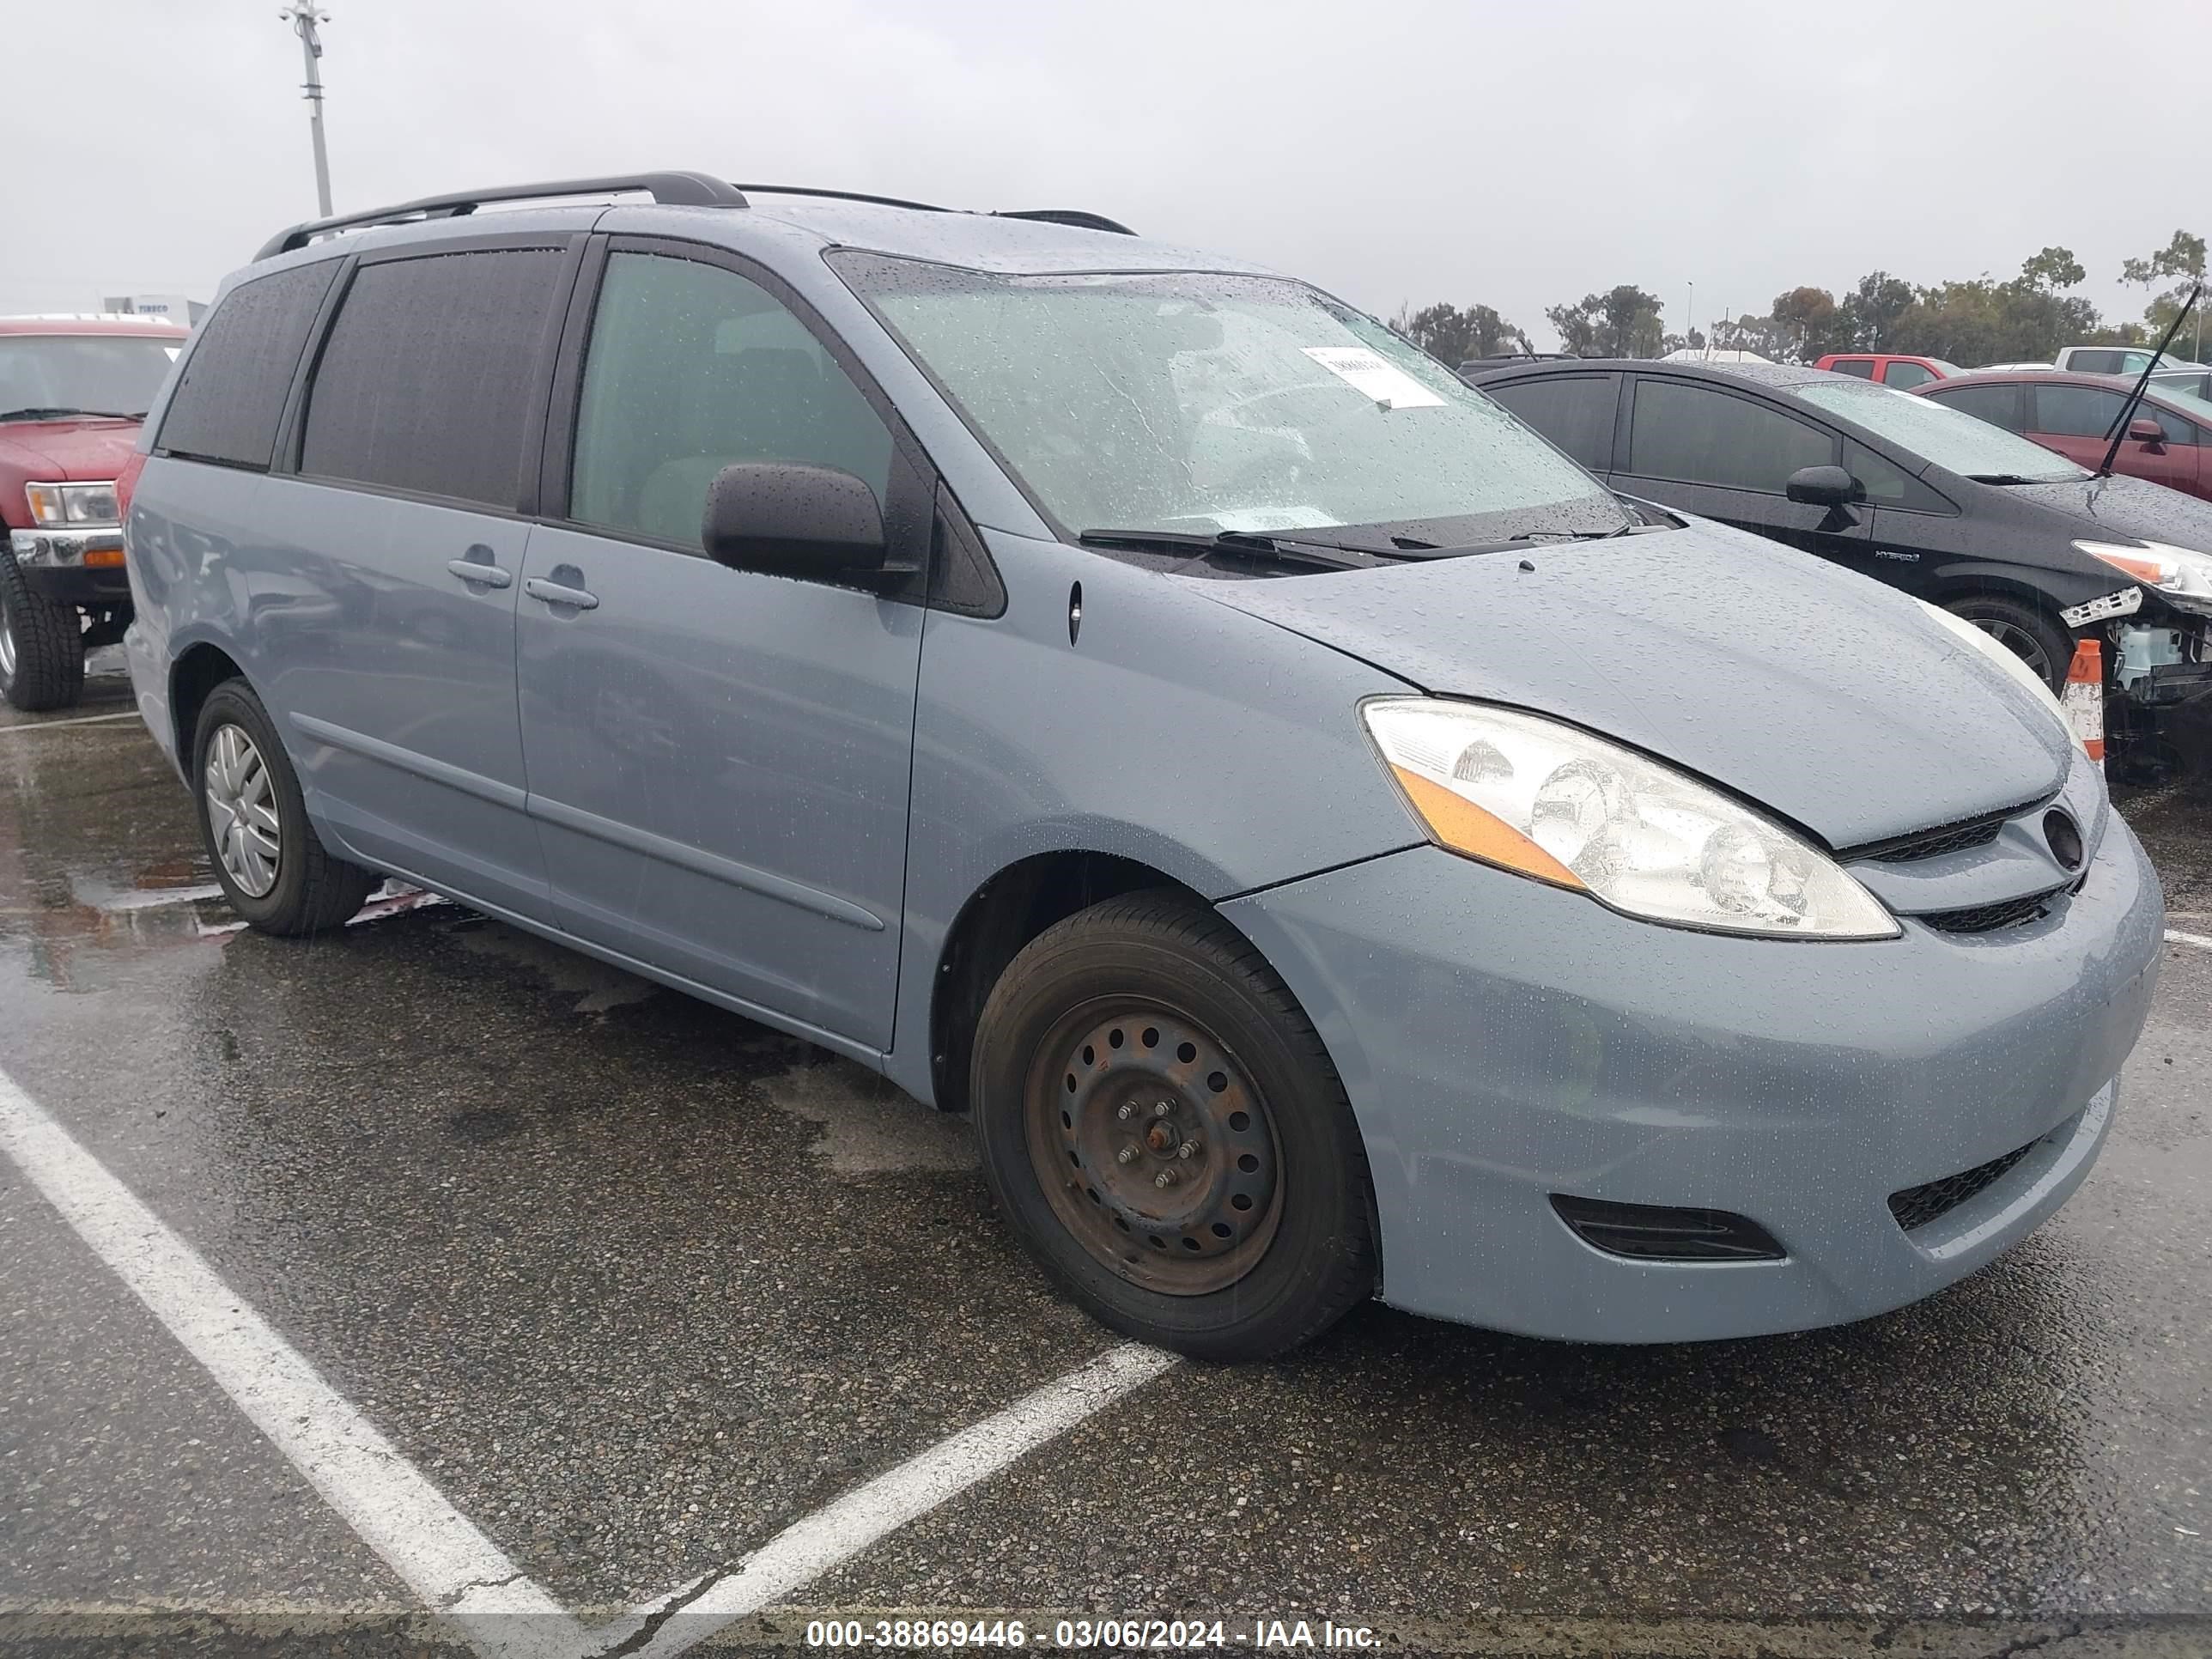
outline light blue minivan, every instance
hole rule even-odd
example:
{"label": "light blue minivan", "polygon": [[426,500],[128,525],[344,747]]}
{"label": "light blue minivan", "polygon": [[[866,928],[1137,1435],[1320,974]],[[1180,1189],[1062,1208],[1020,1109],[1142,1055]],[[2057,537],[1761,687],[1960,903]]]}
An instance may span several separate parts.
{"label": "light blue minivan", "polygon": [[2151,991],[2163,911],[2156,879],[2053,699],[1984,635],[1811,556],[1623,498],[1387,329],[1306,284],[1068,212],[985,214],[666,173],[446,196],[286,232],[227,283],[153,413],[125,489],[138,707],[193,792],[222,885],[250,922],[289,935],[338,924],[386,872],[857,1059],[975,1125],[989,1188],[1021,1239],[1071,1296],[1117,1329],[1199,1356],[1243,1358],[1296,1346],[1370,1293],[1413,1311],[1552,1338],[1640,1342],[1776,1332],[1866,1316],[1935,1291],[2017,1241],[2067,1199],[2100,1152]]}

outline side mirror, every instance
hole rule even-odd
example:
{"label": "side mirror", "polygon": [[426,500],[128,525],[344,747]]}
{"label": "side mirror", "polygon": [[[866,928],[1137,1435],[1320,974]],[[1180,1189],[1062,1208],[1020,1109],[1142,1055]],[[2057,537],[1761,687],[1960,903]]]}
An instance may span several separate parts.
{"label": "side mirror", "polygon": [[708,490],[702,530],[703,549],[714,562],[733,568],[815,580],[881,572],[887,558],[881,510],[874,493],[860,477],[837,469],[796,463],[746,462],[726,465],[714,477]]}
{"label": "side mirror", "polygon": [[1794,502],[1832,508],[1864,499],[1863,488],[1845,469],[1834,464],[1805,466],[1790,474],[1785,483],[1786,498]]}
{"label": "side mirror", "polygon": [[2158,422],[2149,417],[2136,417],[2130,421],[2128,431],[2129,441],[2148,444],[2159,445],[2164,442],[2164,433]]}

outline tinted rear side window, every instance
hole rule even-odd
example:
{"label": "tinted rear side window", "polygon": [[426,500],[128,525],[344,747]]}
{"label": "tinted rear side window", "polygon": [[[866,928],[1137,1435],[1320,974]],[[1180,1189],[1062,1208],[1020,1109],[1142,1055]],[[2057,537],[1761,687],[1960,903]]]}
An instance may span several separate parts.
{"label": "tinted rear side window", "polygon": [[1833,463],[1837,447],[1829,433],[1748,399],[1697,385],[1645,380],[1638,384],[1632,425],[1629,471],[1640,476],[1782,495],[1789,475],[1804,466]]}
{"label": "tinted rear side window", "polygon": [[[2129,354],[2119,350],[2091,349],[2073,351],[2068,357],[2064,366],[2075,373],[2114,374],[2126,372],[2130,367]],[[2140,372],[2142,357],[2137,354],[2132,365],[2134,372]]]}
{"label": "tinted rear side window", "polygon": [[248,281],[233,289],[203,324],[163,420],[156,447],[166,453],[264,470],[270,465],[284,403],[313,321],[337,269],[337,261],[326,259]]}
{"label": "tinted rear side window", "polygon": [[1940,391],[1928,394],[1932,399],[2017,434],[2025,430],[2022,388],[2018,386],[1987,385],[1966,386],[1954,391]]}
{"label": "tinted rear side window", "polygon": [[1486,386],[1480,388],[1595,472],[1610,468],[1617,401],[1617,376],[1540,376],[1502,386]]}
{"label": "tinted rear side window", "polygon": [[520,503],[529,408],[543,354],[550,349],[555,301],[565,256],[556,249],[495,249],[387,261],[358,267],[324,346],[310,392],[301,459],[302,474],[513,509]]}
{"label": "tinted rear side window", "polygon": [[1831,371],[1850,374],[1863,379],[1872,379],[1874,366],[1870,359],[1841,359],[1829,365]]}

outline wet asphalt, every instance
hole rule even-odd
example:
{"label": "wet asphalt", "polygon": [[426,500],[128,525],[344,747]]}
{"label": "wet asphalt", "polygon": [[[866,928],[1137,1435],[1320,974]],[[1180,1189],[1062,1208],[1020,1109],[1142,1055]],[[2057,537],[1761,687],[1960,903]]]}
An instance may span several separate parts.
{"label": "wet asphalt", "polygon": [[[68,720],[0,714],[0,1066],[218,1272],[532,1577],[591,1620],[729,1566],[792,1522],[1110,1346],[1027,1266],[994,1218],[960,1121],[928,1113],[849,1063],[445,904],[397,904],[328,939],[300,945],[246,933],[212,897],[183,791],[135,722],[121,682],[105,678]],[[989,1610],[1349,1621],[1401,1650],[1563,1654],[2212,1653],[2212,951],[2172,945],[2110,1146],[2079,1196],[2022,1247],[1930,1302],[1853,1328],[1759,1341],[1630,1350],[1539,1344],[1366,1309],[1291,1360],[1233,1370],[1183,1364],[804,1588],[802,1602],[735,1624],[698,1650],[795,1649],[810,1609]],[[463,1651],[11,1166],[0,1161],[0,1651],[441,1653]],[[2169,882],[2175,927],[2212,936],[2212,803],[2180,787],[2130,802]]]}

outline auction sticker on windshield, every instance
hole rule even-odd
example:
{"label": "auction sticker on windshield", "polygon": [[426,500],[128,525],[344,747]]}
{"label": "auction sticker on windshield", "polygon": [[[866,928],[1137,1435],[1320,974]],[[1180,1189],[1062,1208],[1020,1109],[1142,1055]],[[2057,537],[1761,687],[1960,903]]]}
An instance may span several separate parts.
{"label": "auction sticker on windshield", "polygon": [[1303,353],[1379,404],[1391,410],[1443,406],[1443,399],[1371,349],[1359,347],[1302,347]]}

